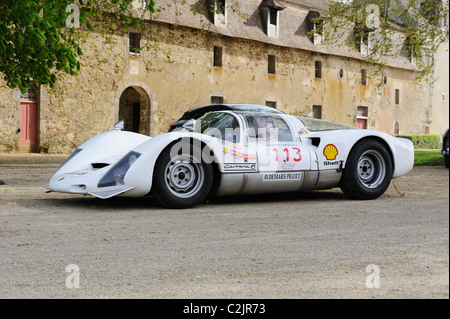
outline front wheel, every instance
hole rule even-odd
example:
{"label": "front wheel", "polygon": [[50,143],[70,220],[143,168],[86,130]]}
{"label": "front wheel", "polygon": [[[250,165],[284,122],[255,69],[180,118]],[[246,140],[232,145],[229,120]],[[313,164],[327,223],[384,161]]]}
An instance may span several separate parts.
{"label": "front wheel", "polygon": [[340,186],[345,194],[354,199],[369,200],[377,198],[384,194],[390,184],[393,174],[393,166],[391,157],[389,152],[383,144],[375,140],[364,140],[356,145],[350,154],[346,163],[346,167],[343,171]]}
{"label": "front wheel", "polygon": [[205,163],[202,159],[202,150],[193,145],[185,145],[177,143],[163,151],[156,163],[155,167],[153,187],[155,198],[162,204],[170,208],[190,208],[204,201],[211,189],[213,181],[213,170],[210,164]]}

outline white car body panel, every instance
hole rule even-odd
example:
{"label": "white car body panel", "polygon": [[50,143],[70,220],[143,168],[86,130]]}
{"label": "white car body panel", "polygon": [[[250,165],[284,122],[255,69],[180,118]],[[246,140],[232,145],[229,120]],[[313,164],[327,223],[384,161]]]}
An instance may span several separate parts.
{"label": "white car body panel", "polygon": [[[337,187],[343,170],[346,166],[347,158],[357,142],[365,138],[371,137],[383,142],[388,148],[391,154],[394,167],[393,179],[408,173],[413,168],[414,156],[413,144],[408,140],[396,138],[380,132],[371,130],[361,130],[356,128],[337,130],[311,131],[295,116],[268,114],[285,120],[293,134],[293,140],[286,142],[259,142],[243,136],[249,136],[243,117],[232,111],[222,111],[232,114],[239,120],[242,139],[241,143],[228,142],[203,134],[192,132],[175,132],[163,134],[152,138],[139,134],[117,130],[101,134],[89,140],[79,147],[79,151],[62,166],[51,179],[48,188],[52,191],[80,194],[88,194],[104,199],[121,195],[133,197],[145,196],[151,193],[155,165],[164,150],[181,139],[189,139],[200,145],[206,145],[214,152],[214,161],[217,165],[221,178],[217,196],[323,189]],[[99,187],[100,181],[123,159],[130,155],[129,151],[138,156],[130,157],[129,167],[119,184]]]}

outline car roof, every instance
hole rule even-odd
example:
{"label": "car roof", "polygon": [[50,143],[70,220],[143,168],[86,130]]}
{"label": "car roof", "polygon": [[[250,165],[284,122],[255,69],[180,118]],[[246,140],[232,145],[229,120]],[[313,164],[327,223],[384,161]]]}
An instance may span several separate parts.
{"label": "car roof", "polygon": [[187,115],[198,113],[205,113],[214,111],[229,110],[239,111],[256,112],[263,112],[280,114],[284,114],[283,112],[274,108],[266,106],[253,104],[211,104],[213,105],[208,105],[200,107],[188,111],[184,114]]}

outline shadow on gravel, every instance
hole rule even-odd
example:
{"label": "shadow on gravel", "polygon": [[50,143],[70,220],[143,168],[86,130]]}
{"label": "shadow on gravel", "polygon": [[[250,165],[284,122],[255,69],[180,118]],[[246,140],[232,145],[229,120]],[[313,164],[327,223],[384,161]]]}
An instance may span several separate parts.
{"label": "shadow on gravel", "polygon": [[[39,199],[23,199],[16,201],[17,205],[28,207],[33,206],[33,208],[44,211],[62,211],[66,210],[95,211],[97,212],[106,211],[110,212],[120,210],[125,212],[127,210],[143,210],[147,211],[152,210],[161,210],[176,211],[164,207],[157,202],[154,198],[150,197],[128,198],[130,197],[115,197],[105,200],[89,196],[81,197],[73,197],[73,195],[67,195],[67,198],[61,197],[57,198]],[[194,208],[200,209],[206,207],[215,207],[220,208],[223,206],[251,204],[257,205],[263,203],[281,203],[285,204],[291,202],[305,203],[322,202],[327,201],[328,203],[345,201],[349,199],[343,193],[328,191],[317,191],[315,192],[278,194],[240,196],[216,198],[210,199]],[[185,209],[188,211],[193,209]]]}

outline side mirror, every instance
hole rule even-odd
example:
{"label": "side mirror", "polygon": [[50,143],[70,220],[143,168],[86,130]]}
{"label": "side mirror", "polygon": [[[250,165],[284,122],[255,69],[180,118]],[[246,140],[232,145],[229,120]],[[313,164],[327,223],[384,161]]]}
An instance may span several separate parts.
{"label": "side mirror", "polygon": [[120,130],[120,131],[124,129],[124,121],[122,120],[118,122],[114,125],[114,130]]}
{"label": "side mirror", "polygon": [[193,131],[195,127],[196,121],[195,119],[190,119],[188,120],[181,126],[185,129],[189,131]]}

